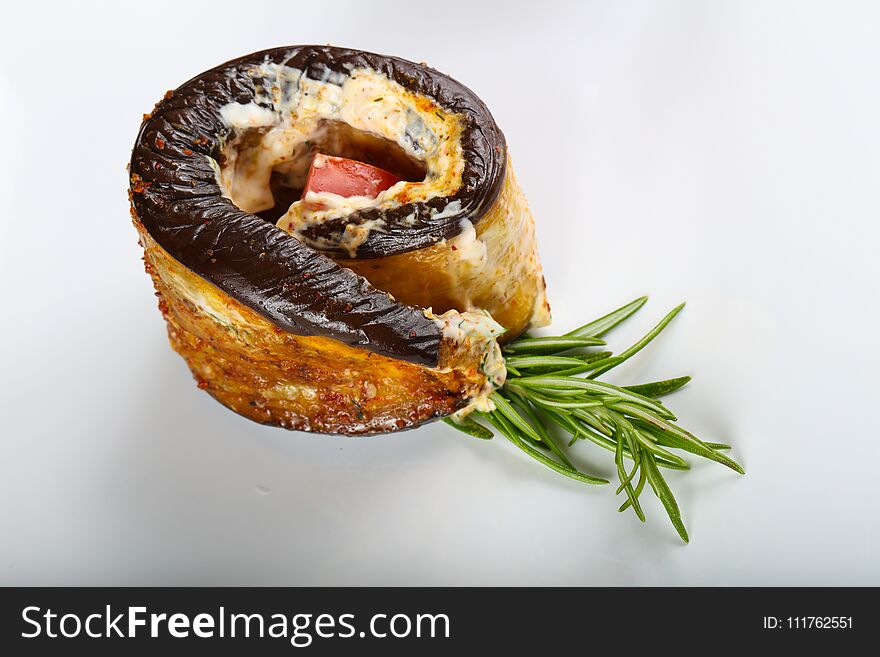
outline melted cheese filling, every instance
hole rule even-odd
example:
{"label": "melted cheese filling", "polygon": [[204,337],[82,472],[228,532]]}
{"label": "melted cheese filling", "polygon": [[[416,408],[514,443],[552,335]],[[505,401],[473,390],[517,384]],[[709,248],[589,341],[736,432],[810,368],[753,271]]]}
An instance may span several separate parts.
{"label": "melted cheese filling", "polygon": [[374,197],[345,197],[325,192],[311,193],[291,204],[276,226],[316,248],[342,247],[352,258],[371,230],[382,230],[381,221],[349,226],[339,239],[308,239],[304,233],[305,228],[367,208],[392,209],[405,204],[453,195],[460,187],[464,160],[461,143],[462,122],[458,115],[443,110],[431,99],[409,91],[380,72],[364,69],[352,69],[347,76],[327,71],[323,80],[311,79],[297,69],[267,63],[248,71],[258,81],[255,101],[247,104],[231,103],[220,109],[224,122],[234,130],[235,137],[226,145],[219,180],[223,193],[243,211],[254,213],[273,208],[276,202],[269,183],[273,173],[282,174],[291,188],[302,188],[312,157],[321,147],[342,148],[332,133],[334,125],[344,124],[355,131],[388,141],[424,168],[424,180],[412,181],[404,180]]}
{"label": "melted cheese filling", "polygon": [[433,314],[430,308],[424,314],[438,325],[444,338],[459,345],[461,349],[469,351],[479,358],[480,370],[485,376],[485,381],[481,390],[471,397],[467,406],[454,413],[451,417],[458,422],[475,410],[486,412],[494,410],[495,406],[490,397],[496,388],[500,388],[505,383],[507,371],[500,347],[497,342],[498,337],[504,333],[506,329],[495,321],[487,311],[472,311],[462,312],[450,310],[438,316]]}

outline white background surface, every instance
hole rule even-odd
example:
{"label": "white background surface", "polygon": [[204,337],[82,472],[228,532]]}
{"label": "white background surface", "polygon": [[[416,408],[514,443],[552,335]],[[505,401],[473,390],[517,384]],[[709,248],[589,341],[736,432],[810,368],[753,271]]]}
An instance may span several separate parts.
{"label": "white background surface", "polygon": [[[880,8],[869,2],[704,2],[504,3],[501,10],[473,2],[129,3],[80,6],[15,3],[0,24],[0,200],[0,292],[3,301],[0,466],[0,584],[720,584],[879,584],[877,379],[878,179],[880,172]],[[613,490],[585,487],[547,471],[499,439],[485,444],[438,425],[390,436],[356,440],[266,429],[234,415],[197,389],[183,361],[170,350],[129,219],[124,168],[143,113],[165,92],[209,67],[256,49],[298,43],[334,43],[426,61],[469,85],[487,102],[503,130],[536,219],[556,328],[565,330],[647,292],[652,301],[610,341],[619,350],[683,298],[690,305],[659,340],[611,380],[626,383],[691,373],[695,382],[668,400],[685,425],[706,439],[732,442],[746,478],[708,462],[671,478],[693,541],[682,546],[655,499],[646,493],[647,526],[617,511]],[[580,462],[610,475],[610,454],[583,444]]]}

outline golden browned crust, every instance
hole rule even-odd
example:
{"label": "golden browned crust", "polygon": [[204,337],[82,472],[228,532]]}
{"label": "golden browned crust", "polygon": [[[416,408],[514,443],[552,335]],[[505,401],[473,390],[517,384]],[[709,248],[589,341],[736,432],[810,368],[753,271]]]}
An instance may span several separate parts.
{"label": "golden browned crust", "polygon": [[330,433],[361,434],[392,431],[416,426],[431,418],[447,415],[466,405],[470,398],[484,388],[486,377],[480,370],[479,351],[445,340],[441,347],[440,367],[432,369],[358,349],[331,338],[316,336],[297,336],[282,330],[178,263],[154,241],[136,218],[134,222],[144,247],[145,266],[153,281],[172,347],[186,360],[199,386],[232,410],[258,422],[293,429]]}

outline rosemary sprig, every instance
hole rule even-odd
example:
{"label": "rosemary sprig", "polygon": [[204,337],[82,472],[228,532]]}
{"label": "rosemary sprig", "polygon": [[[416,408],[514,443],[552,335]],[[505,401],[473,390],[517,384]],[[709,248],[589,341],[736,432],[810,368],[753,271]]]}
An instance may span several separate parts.
{"label": "rosemary sprig", "polygon": [[[648,298],[641,298],[561,336],[545,337],[525,336],[502,349],[509,372],[504,386],[490,395],[496,409],[490,412],[475,412],[461,421],[445,420],[458,430],[483,439],[493,438],[492,431],[474,417],[491,426],[531,457],[563,475],[588,484],[607,484],[609,480],[588,474],[576,467],[565,451],[580,440],[587,440],[613,453],[618,483],[617,494],[625,493],[626,499],[619,509],[620,513],[631,507],[641,521],[646,520],[639,498],[647,484],[661,502],[678,534],[687,543],[689,539],[679,508],[662,470],[688,470],[690,463],[669,449],[681,450],[722,464],[743,475],[742,467],[723,452],[730,449],[730,445],[702,441],[676,424],[676,417],[658,400],[688,384],[688,376],[638,385],[616,386],[596,379],[633,356],[650,343],[683,308],[684,303],[675,308],[641,339],[615,357],[611,351],[588,351],[606,343],[600,338],[643,306]],[[561,431],[570,437],[560,441],[556,436]]]}

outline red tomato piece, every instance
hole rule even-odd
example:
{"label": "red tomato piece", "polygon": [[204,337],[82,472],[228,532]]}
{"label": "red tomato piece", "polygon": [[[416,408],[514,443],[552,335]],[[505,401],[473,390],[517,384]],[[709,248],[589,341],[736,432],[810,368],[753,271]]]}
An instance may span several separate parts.
{"label": "red tomato piece", "polygon": [[401,180],[393,174],[380,168],[354,160],[322,154],[318,153],[314,158],[311,164],[303,194],[310,192],[330,192],[344,197],[359,196],[375,197]]}

